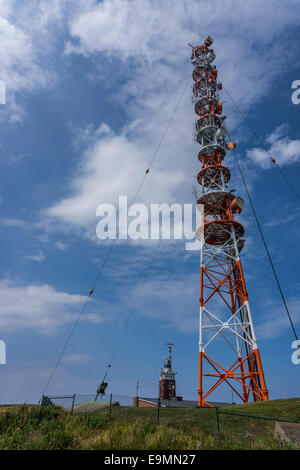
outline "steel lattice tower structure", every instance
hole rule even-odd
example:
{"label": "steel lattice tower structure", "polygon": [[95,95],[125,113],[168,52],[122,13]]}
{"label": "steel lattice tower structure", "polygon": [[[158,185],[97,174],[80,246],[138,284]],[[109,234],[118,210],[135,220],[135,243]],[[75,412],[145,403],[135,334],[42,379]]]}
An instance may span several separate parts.
{"label": "steel lattice tower structure", "polygon": [[[228,190],[228,184],[231,177],[229,169],[222,165],[227,150],[234,150],[236,143],[226,141],[227,132],[224,123],[226,116],[222,116],[222,105],[219,100],[219,92],[222,88],[222,84],[217,82],[218,71],[212,63],[216,57],[211,47],[213,40],[208,36],[201,46],[192,47],[193,78],[195,83],[193,87],[193,100],[198,118],[196,122],[195,139],[200,145],[198,158],[201,163],[201,168],[197,176],[198,182],[201,186],[201,196],[197,198],[197,206],[201,213],[201,226],[197,229],[196,234],[201,243],[200,258],[200,300],[199,327],[199,406],[213,406],[207,403],[207,397],[222,384],[227,384],[243,402],[248,402],[251,393],[255,401],[268,400],[268,394],[256,339],[240,257],[245,242],[243,225],[233,218],[244,208],[244,201],[233,194],[235,190]],[[230,367],[223,365],[224,359],[217,360],[207,354],[207,348],[212,346],[219,339],[224,340],[231,348],[233,355]],[[211,377],[215,383],[203,392],[203,377]]]}

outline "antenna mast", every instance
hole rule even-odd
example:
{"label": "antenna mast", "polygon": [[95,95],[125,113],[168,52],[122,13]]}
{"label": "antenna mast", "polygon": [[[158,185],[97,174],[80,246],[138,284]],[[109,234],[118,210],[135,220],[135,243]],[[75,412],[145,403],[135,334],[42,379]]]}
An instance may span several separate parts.
{"label": "antenna mast", "polygon": [[[194,67],[192,75],[195,83],[193,87],[193,101],[198,118],[195,130],[195,141],[199,143],[200,149],[198,156],[201,166],[197,179],[201,189],[201,195],[197,201],[197,206],[201,213],[201,225],[195,233],[201,243],[200,258],[200,303],[199,326],[199,377],[198,400],[199,406],[213,406],[207,402],[209,395],[222,385],[228,385],[243,402],[248,402],[250,393],[255,401],[268,400],[268,394],[256,339],[240,257],[245,242],[243,225],[235,220],[235,215],[240,213],[245,205],[243,199],[233,194],[228,188],[231,175],[229,169],[222,164],[228,150],[233,150],[237,145],[233,142],[226,143],[227,132],[224,123],[226,116],[222,116],[223,106],[219,99],[219,92],[223,85],[217,81],[218,71],[212,64],[215,58],[214,50],[210,47],[214,41],[208,36],[201,46],[192,46],[191,61]],[[231,349],[231,357],[223,348],[218,347],[220,359],[216,360],[216,340],[223,339]],[[204,379],[209,379],[214,382],[204,391]],[[213,356],[207,354],[208,347],[213,350]],[[229,367],[224,365],[225,360],[232,361]]]}

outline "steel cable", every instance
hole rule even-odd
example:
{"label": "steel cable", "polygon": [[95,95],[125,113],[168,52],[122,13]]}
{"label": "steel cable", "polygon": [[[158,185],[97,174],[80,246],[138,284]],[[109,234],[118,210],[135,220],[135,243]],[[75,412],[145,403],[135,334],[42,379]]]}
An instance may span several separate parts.
{"label": "steel cable", "polygon": [[[90,291],[90,295],[86,298],[78,315],[71,330],[69,335],[61,351],[50,375],[43,390],[42,395],[44,395],[59,365],[67,347],[84,312],[87,306],[91,296],[101,276],[106,265],[115,246],[118,239],[116,237],[112,243],[104,259],[100,269],[98,272],[94,282]],[[148,168],[143,176],[143,177],[131,202],[133,205],[138,196],[144,183],[146,177],[149,172],[149,170],[153,164],[156,157],[163,141],[167,133],[171,123],[174,117],[183,97],[190,79],[190,74],[186,80],[181,94],[180,95],[173,112],[169,120],[158,144],[151,158]],[[114,357],[121,341],[121,339],[117,342],[117,346],[113,356]],[[128,319],[130,319],[134,306],[130,311]],[[129,320],[125,323],[125,328],[127,328]]]}
{"label": "steel cable", "polygon": [[[235,150],[233,150],[234,155],[236,163],[244,185],[250,204],[253,214],[263,242],[265,250],[267,254],[276,282],[278,288],[287,314],[289,319],[292,330],[295,337],[298,342],[299,349],[300,351],[300,346],[298,338],[293,321],[292,320],[287,304],[277,273],[270,253],[264,235],[251,197],[238,159],[237,154]],[[229,132],[228,134],[231,141],[231,138]]]}

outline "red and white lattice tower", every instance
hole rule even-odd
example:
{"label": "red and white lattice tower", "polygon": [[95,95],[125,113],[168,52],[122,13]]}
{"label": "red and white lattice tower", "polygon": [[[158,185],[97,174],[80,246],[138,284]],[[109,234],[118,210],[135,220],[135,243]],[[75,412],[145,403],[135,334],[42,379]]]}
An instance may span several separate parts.
{"label": "red and white lattice tower", "polygon": [[[229,169],[222,165],[227,150],[234,150],[235,146],[233,142],[226,143],[227,132],[224,126],[225,115],[222,117],[222,105],[219,101],[219,92],[223,85],[217,81],[218,70],[212,64],[215,58],[214,50],[210,47],[214,41],[208,36],[202,45],[193,47],[191,61],[194,67],[193,76],[195,83],[193,87],[193,100],[197,117],[195,139],[200,145],[199,160],[202,166],[196,178],[201,186],[201,196],[197,200],[197,206],[201,213],[201,225],[197,230],[197,238],[201,241],[200,261],[201,265],[200,282],[199,349],[199,406],[213,406],[207,402],[208,396],[220,386],[227,384],[243,402],[248,402],[250,394],[255,401],[268,400],[268,393],[266,385],[249,305],[247,292],[240,257],[245,242],[243,225],[235,220],[235,214],[239,214],[244,206],[244,201],[233,194],[235,190],[229,191],[228,184],[231,176]],[[223,343],[215,343],[220,339],[229,346],[233,355],[232,359],[220,348]],[[203,391],[204,378],[212,378],[213,382]],[[215,358],[217,350],[222,351],[221,359]],[[230,365],[224,365],[225,360],[230,360]]]}

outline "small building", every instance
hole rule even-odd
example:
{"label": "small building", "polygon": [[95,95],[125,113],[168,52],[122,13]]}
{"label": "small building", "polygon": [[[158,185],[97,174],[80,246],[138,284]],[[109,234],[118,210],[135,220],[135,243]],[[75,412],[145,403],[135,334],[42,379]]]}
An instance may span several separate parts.
{"label": "small building", "polygon": [[[158,399],[161,407],[166,408],[198,408],[198,401],[188,400],[183,400],[182,397],[177,397],[174,399],[161,399],[155,398],[137,397],[133,397],[133,406],[146,407],[158,407]],[[214,407],[220,407],[233,405],[231,403],[219,402],[209,402],[209,406],[210,405]]]}

